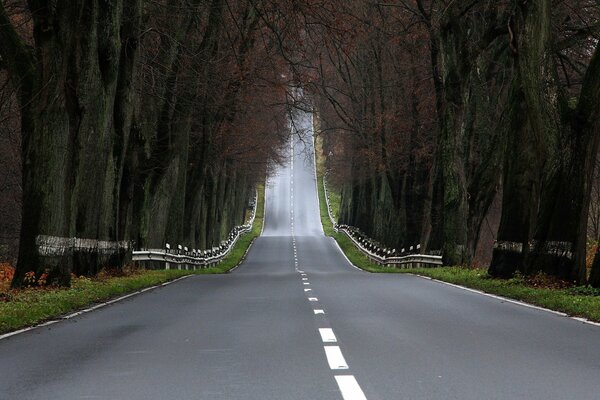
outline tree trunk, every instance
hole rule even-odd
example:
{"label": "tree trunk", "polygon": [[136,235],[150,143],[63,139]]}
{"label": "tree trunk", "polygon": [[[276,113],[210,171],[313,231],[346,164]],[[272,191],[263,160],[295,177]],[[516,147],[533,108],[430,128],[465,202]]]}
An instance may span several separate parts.
{"label": "tree trunk", "polygon": [[565,279],[581,283],[586,281],[585,259],[588,211],[595,161],[599,139],[598,130],[600,90],[600,62],[597,47],[583,81],[580,97],[576,108],[569,107],[566,94],[558,77],[552,46],[552,2],[548,0],[537,0],[518,4],[514,30],[516,42],[515,72],[511,110],[511,127],[513,131],[507,155],[502,220],[490,272],[494,276],[511,276],[517,268],[530,275],[540,271]]}
{"label": "tree trunk", "polygon": [[503,177],[503,207],[500,225],[489,272],[492,276],[503,277],[510,277],[518,270],[524,271],[524,260],[529,251],[529,241],[539,200],[540,182],[540,172],[548,155],[543,144],[549,134],[546,130],[544,105],[546,101],[541,88],[545,87],[549,71],[548,49],[550,36],[550,0],[537,0],[518,4],[515,17],[510,27],[511,46],[514,56],[514,69],[511,92],[509,99],[509,130]]}
{"label": "tree trunk", "polygon": [[527,260],[526,271],[531,274],[539,271],[578,283],[585,283],[588,277],[585,264],[586,254],[588,214],[595,164],[600,138],[600,129],[598,125],[600,121],[600,46],[597,46],[583,81],[582,88],[577,108],[572,110],[567,107],[565,96],[558,96],[564,101],[556,105],[557,112],[562,114],[561,121],[566,121],[561,127],[557,140],[552,141],[550,161],[544,171],[544,182],[532,249]]}
{"label": "tree trunk", "polygon": [[438,138],[434,173],[432,210],[431,217],[434,223],[430,247],[441,247],[445,265],[470,264],[473,258],[483,218],[493,199],[499,179],[499,170],[496,158],[501,151],[495,144],[502,135],[496,102],[498,98],[502,98],[502,85],[496,85],[487,70],[501,73],[503,62],[503,54],[497,50],[497,39],[501,38],[502,30],[497,28],[497,11],[493,5],[485,4],[477,6],[468,1],[457,1],[452,3],[444,13],[437,37],[431,40],[436,49],[432,55],[439,55],[439,60],[432,60],[434,71],[440,70],[441,82],[436,85],[436,96],[440,98],[437,108],[440,131]]}
{"label": "tree trunk", "polygon": [[[115,240],[114,193],[120,169],[116,166],[114,124],[115,97],[119,79],[119,64],[127,63],[121,50],[121,29],[125,18],[121,1],[106,3],[98,0],[79,3],[63,7],[53,7],[38,1],[34,19],[35,53],[30,56],[34,71],[30,77],[31,81],[21,86],[23,150],[23,217],[19,260],[13,285],[19,286],[25,273],[31,271],[39,273],[48,269],[50,282],[69,285],[71,271],[83,274],[94,274],[107,260],[95,248],[74,249],[71,239],[75,237],[93,240]],[[129,6],[135,10],[141,3]],[[134,52],[125,57],[136,57]]]}

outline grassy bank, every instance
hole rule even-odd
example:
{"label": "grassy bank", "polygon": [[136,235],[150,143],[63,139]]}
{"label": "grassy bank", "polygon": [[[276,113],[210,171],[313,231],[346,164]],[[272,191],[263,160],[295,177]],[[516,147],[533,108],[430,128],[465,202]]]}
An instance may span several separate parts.
{"label": "grassy bank", "polygon": [[422,269],[404,271],[471,288],[536,305],[553,310],[560,311],[572,316],[583,317],[593,321],[600,322],[600,290],[580,287],[560,288],[543,287],[545,283],[541,282],[541,287],[535,287],[535,280],[529,280],[519,276],[508,280],[490,278],[486,271],[481,269],[470,269],[458,267],[442,267],[444,268]]}
{"label": "grassy bank", "polygon": [[[323,181],[325,171],[324,160],[322,156],[322,142],[320,138],[316,138],[315,143],[317,176],[318,182],[318,191],[321,220],[324,232],[326,235],[334,238],[350,261],[356,266],[364,270],[371,272],[397,272],[398,270],[390,268],[384,268],[369,260],[354,244],[347,235],[341,232],[336,232],[333,227],[328,214],[327,205]],[[329,188],[329,197],[330,205],[335,219],[340,210],[340,196],[338,192],[334,191]]]}
{"label": "grassy bank", "polygon": [[254,223],[251,231],[241,236],[234,247],[224,260],[216,266],[201,270],[195,272],[198,274],[216,274],[225,273],[237,266],[242,261],[252,242],[259,236],[260,236],[264,220],[264,203],[265,189],[263,184],[258,189],[257,209]]}
{"label": "grassy bank", "polygon": [[256,216],[252,230],[240,237],[235,246],[225,259],[217,266],[196,271],[164,270],[135,270],[127,272],[124,276],[100,276],[93,278],[73,278],[71,288],[43,288],[12,290],[8,289],[8,279],[0,283],[0,333],[4,333],[30,326],[61,316],[79,309],[148,287],[154,286],[189,274],[207,274],[224,273],[230,270],[241,262],[251,243],[261,232],[264,216],[264,187],[260,186]]}
{"label": "grassy bank", "polygon": [[[485,270],[460,267],[450,267],[419,269],[400,269],[392,267],[384,267],[370,261],[354,244],[344,233],[334,231],[333,227],[328,215],[323,184],[324,169],[322,159],[318,156],[317,163],[318,189],[321,219],[325,234],[334,238],[351,262],[356,266],[366,271],[378,273],[408,273],[421,275],[442,281],[480,290],[484,292],[522,301],[565,313],[572,316],[577,316],[600,322],[600,290],[593,290],[586,288],[552,288],[543,282],[539,283],[519,277],[510,280],[494,279],[488,276]],[[329,199],[334,215],[339,209],[340,195],[329,187],[330,194]],[[321,145],[317,140],[317,151]]]}
{"label": "grassy bank", "polygon": [[[377,264],[370,261],[354,244],[347,235],[341,232],[336,232],[329,218],[326,202],[325,193],[323,185],[323,175],[318,173],[318,190],[320,210],[321,220],[325,234],[334,238],[337,242],[342,250],[353,264],[362,269],[372,272],[395,272],[395,269],[381,267]],[[332,209],[339,209],[339,203],[335,206],[332,202]]]}
{"label": "grassy bank", "polygon": [[163,283],[189,274],[188,271],[171,270],[167,271],[151,271],[141,270],[122,277],[88,278],[73,278],[71,287],[66,289],[60,288],[24,289],[7,291],[1,294],[0,311],[0,333],[6,332],[37,324],[49,319],[55,318],[78,309],[147,287]]}

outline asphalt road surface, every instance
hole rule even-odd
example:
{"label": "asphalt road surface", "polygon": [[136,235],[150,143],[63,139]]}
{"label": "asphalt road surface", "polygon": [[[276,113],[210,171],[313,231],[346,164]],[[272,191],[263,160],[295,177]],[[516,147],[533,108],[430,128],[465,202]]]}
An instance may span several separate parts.
{"label": "asphalt road surface", "polygon": [[[66,321],[0,340],[0,399],[208,399],[282,400],[509,399],[600,399],[600,328],[550,313],[521,306],[413,276],[363,273],[349,264],[331,239],[323,236],[319,216],[310,140],[294,139],[293,158],[274,175],[267,187],[266,218],[263,235],[255,241],[245,262],[231,274],[216,276],[194,276]],[[310,129],[310,116],[304,115],[299,124]]]}

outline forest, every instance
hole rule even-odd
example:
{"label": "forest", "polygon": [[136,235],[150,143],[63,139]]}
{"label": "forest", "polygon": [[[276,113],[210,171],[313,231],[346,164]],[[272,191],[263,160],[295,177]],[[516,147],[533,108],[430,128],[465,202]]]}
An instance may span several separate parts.
{"label": "forest", "polygon": [[[78,238],[159,248],[169,241],[205,249],[217,243],[244,219],[247,204],[274,164],[283,162],[282,151],[289,137],[289,120],[297,108],[313,111],[320,124],[330,183],[342,193],[339,222],[354,226],[392,249],[418,245],[424,252],[441,254],[446,265],[478,265],[497,278],[543,273],[573,282],[600,287],[600,187],[598,155],[600,120],[600,3],[596,0],[396,0],[385,2],[370,0],[91,0],[72,2],[57,0],[0,0],[0,256],[18,263],[13,284],[18,286],[27,271],[49,271],[52,281],[68,286],[70,274],[93,275],[109,261],[97,254],[78,254],[54,260],[39,250],[50,240]],[[301,87],[305,97],[295,97]]]}

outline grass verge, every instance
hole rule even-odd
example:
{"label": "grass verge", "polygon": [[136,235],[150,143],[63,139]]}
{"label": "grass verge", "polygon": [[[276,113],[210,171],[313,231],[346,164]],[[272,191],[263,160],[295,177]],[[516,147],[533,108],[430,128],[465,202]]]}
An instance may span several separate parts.
{"label": "grass verge", "polygon": [[[400,271],[395,269],[383,267],[373,262],[360,251],[354,244],[347,235],[342,232],[336,232],[329,218],[326,199],[325,197],[324,182],[325,167],[322,146],[322,138],[317,136],[315,140],[316,167],[317,175],[317,188],[319,199],[320,215],[323,228],[325,235],[333,237],[352,264],[364,270],[371,272],[389,272],[391,273]],[[339,212],[341,199],[339,193],[332,191],[330,186],[329,191],[329,200],[333,215],[336,216]],[[318,126],[314,128],[318,132]]]}
{"label": "grass verge", "polygon": [[53,288],[12,290],[4,294],[3,300],[0,304],[0,333],[4,333],[40,323],[47,320],[63,315],[72,311],[147,287],[163,283],[189,274],[189,272],[174,270],[156,271],[140,270],[123,277],[91,278],[73,278],[71,288]]}
{"label": "grass verge", "polygon": [[253,226],[251,231],[241,236],[238,240],[233,248],[223,261],[217,265],[209,268],[195,271],[196,274],[219,274],[228,272],[239,264],[244,258],[252,242],[259,236],[260,236],[264,220],[264,202],[265,190],[264,185],[261,185],[257,188],[258,194],[256,214]]}
{"label": "grass verge", "polygon": [[257,210],[255,220],[251,231],[241,236],[232,250],[224,260],[216,266],[209,268],[195,271],[175,270],[135,270],[124,276],[113,277],[107,276],[92,278],[73,278],[71,288],[51,288],[8,290],[4,290],[0,286],[0,334],[35,325],[88,306],[148,287],[154,286],[189,274],[212,274],[228,272],[242,261],[251,243],[261,232],[264,216],[264,187],[260,186],[258,190]]}
{"label": "grass verge", "polygon": [[[539,287],[532,287],[522,276],[507,280],[491,278],[484,269],[470,269],[462,267],[443,267],[441,268],[421,269],[398,271],[416,274],[447,282],[522,301],[546,308],[566,313],[571,316],[583,317],[593,321],[600,322],[600,292],[585,288],[577,287],[559,289]],[[586,291],[590,294],[580,294]]]}
{"label": "grass verge", "polygon": [[[328,214],[323,183],[323,178],[322,174],[318,174],[318,190],[320,211],[321,221],[325,235],[332,237],[336,240],[340,247],[353,265],[370,272],[396,272],[395,269],[382,267],[368,259],[354,244],[347,235],[342,232],[337,232],[333,229],[333,225],[330,220]],[[332,209],[335,207],[332,203]]]}
{"label": "grass verge", "polygon": [[[529,303],[542,307],[566,313],[571,316],[583,317],[593,321],[600,322],[600,291],[583,288],[567,288],[559,289],[539,287],[534,287],[520,276],[509,280],[491,278],[485,270],[460,267],[447,267],[420,269],[400,269],[392,267],[383,267],[369,260],[343,232],[335,232],[328,215],[323,182],[323,164],[322,160],[317,159],[318,190],[321,220],[325,234],[334,238],[353,265],[369,272],[380,273],[405,273],[421,275],[442,281]],[[330,202],[332,210],[339,210],[339,195],[335,195],[330,189]]]}

